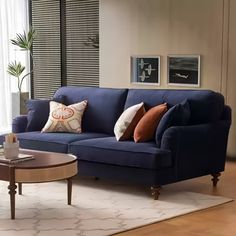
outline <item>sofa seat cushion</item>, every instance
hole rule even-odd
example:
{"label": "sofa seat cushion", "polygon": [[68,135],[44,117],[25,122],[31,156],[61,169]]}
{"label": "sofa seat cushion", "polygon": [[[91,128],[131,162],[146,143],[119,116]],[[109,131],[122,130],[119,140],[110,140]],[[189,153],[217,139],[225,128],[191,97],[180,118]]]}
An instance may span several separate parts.
{"label": "sofa seat cushion", "polygon": [[17,137],[20,143],[20,147],[23,148],[28,149],[32,149],[46,151],[58,152],[63,153],[67,153],[68,151],[68,144],[75,141],[94,138],[107,137],[108,135],[100,133],[88,133],[90,132],[78,134],[70,133],[42,133],[38,131],[34,132],[19,133],[18,132]]}
{"label": "sofa seat cushion", "polygon": [[158,149],[154,142],[138,143],[133,142],[135,141],[125,141],[117,142],[116,137],[108,137],[104,138],[100,138],[87,140],[77,141],[69,144],[69,152],[77,156],[79,160],[82,160],[92,162],[111,164],[116,165],[123,166],[136,167],[146,169],[161,169],[170,167],[172,164],[171,154],[170,151]]}

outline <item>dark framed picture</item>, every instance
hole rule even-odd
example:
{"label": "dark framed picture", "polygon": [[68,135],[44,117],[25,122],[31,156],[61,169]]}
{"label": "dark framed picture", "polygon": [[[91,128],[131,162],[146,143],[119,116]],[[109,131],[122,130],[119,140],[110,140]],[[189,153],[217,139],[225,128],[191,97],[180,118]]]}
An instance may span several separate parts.
{"label": "dark framed picture", "polygon": [[168,58],[168,85],[182,86],[199,87],[200,87],[200,55],[169,55]]}
{"label": "dark framed picture", "polygon": [[160,56],[132,56],[131,59],[131,82],[134,83],[144,84],[153,85],[160,85]]}

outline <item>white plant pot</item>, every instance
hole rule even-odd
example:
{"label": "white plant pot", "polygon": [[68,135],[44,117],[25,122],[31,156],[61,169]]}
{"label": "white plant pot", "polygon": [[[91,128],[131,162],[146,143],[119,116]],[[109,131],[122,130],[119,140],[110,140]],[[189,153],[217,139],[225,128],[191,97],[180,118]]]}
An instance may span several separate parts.
{"label": "white plant pot", "polygon": [[14,118],[20,115],[28,114],[27,113],[26,102],[29,98],[29,92],[24,92],[20,93],[19,92],[15,93],[12,93],[12,118]]}

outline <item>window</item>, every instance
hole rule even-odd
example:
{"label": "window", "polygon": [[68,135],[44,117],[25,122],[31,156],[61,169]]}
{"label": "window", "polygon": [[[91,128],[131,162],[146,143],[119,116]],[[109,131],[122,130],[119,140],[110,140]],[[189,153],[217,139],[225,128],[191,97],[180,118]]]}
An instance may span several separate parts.
{"label": "window", "polygon": [[32,0],[32,24],[38,33],[38,36],[34,44],[33,52],[35,65],[36,69],[34,73],[33,86],[33,93],[35,98],[47,98],[52,96],[56,89],[62,85],[79,86],[99,86],[99,48],[91,43],[91,40],[98,39],[99,23],[99,0],[46,0],[42,1]]}
{"label": "window", "polygon": [[61,54],[60,47],[61,49],[60,32],[60,0],[43,0],[45,1],[32,0],[32,27],[36,30],[37,34],[36,40],[34,42],[33,47],[34,67],[34,71],[32,85],[32,91],[33,97],[38,98],[47,98],[51,97],[56,89],[61,86]]}
{"label": "window", "polygon": [[99,86],[99,49],[90,41],[93,39],[98,39],[99,23],[99,4],[98,0],[67,0],[65,5],[66,19],[66,33],[65,31],[66,39],[66,75],[67,85],[92,86]]}

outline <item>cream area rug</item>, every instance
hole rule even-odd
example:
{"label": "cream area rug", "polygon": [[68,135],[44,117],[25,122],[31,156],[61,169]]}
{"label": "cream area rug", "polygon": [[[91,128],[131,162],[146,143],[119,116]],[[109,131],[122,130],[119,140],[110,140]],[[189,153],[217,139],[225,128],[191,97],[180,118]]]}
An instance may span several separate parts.
{"label": "cream area rug", "polygon": [[0,182],[0,235],[9,236],[49,236],[53,235],[62,236],[100,236],[109,235],[137,227],[156,222],[225,203],[231,201],[231,199],[189,192],[172,192],[168,191],[168,187],[164,187],[158,200],[153,200],[148,190],[144,188],[129,185],[117,184],[100,180],[76,178],[73,183],[73,189],[72,206],[67,205],[67,186],[65,181],[36,184],[23,184],[23,195],[16,195],[16,220],[10,220],[10,208],[7,182]]}

